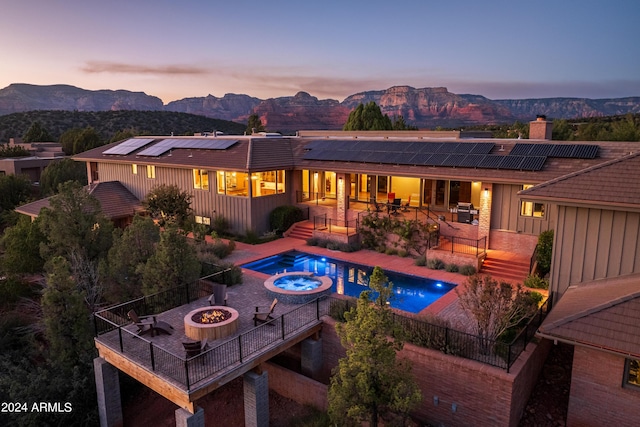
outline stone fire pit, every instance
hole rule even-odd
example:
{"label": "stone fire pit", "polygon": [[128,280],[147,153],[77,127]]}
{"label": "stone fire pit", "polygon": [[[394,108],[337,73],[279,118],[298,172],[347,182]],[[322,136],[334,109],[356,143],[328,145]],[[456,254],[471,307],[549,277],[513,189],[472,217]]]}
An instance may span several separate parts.
{"label": "stone fire pit", "polygon": [[[209,341],[227,337],[234,334],[237,330],[239,314],[235,309],[224,306],[211,306],[197,309],[190,312],[184,317],[185,331],[185,335],[194,340],[202,340],[206,337]],[[203,323],[207,321],[212,323]]]}

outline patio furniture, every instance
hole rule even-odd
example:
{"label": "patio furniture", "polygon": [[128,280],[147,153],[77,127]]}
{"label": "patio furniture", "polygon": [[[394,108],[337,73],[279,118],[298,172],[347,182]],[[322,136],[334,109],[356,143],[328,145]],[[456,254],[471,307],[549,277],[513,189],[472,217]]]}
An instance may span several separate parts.
{"label": "patio furniture", "polygon": [[155,315],[149,316],[138,316],[136,312],[132,308],[127,314],[130,320],[137,326],[138,330],[137,335],[143,335],[149,332],[152,337],[160,333],[164,333],[168,335],[172,334],[174,328],[166,322],[162,321],[158,321]]}
{"label": "patio furniture", "polygon": [[388,204],[391,204],[395,199],[395,192],[392,192],[388,193]]}
{"label": "patio furniture", "polygon": [[222,305],[227,306],[227,285],[215,283],[212,285],[213,291],[212,295],[208,299],[210,306],[217,305]]}
{"label": "patio furniture", "polygon": [[201,341],[187,342],[182,343],[185,350],[187,358],[190,358],[198,355],[207,349],[207,340],[206,338]]}
{"label": "patio furniture", "polygon": [[411,202],[412,195],[410,195],[406,203],[402,205],[402,210],[403,212],[407,212],[409,211],[408,207],[410,206],[410,202]]}
{"label": "patio furniture", "polygon": [[397,198],[395,199],[394,199],[392,203],[388,204],[387,208],[388,212],[392,215],[399,215],[398,209],[401,207],[401,199]]}
{"label": "patio furniture", "polygon": [[373,197],[370,202],[374,209],[374,212],[381,212],[383,208],[383,206],[382,204],[377,202]]}
{"label": "patio furniture", "polygon": [[276,297],[271,304],[268,311],[261,311],[259,306],[256,307],[256,311],[254,314],[254,326],[257,326],[258,323],[264,323],[268,322],[273,319],[272,315],[278,300]]}

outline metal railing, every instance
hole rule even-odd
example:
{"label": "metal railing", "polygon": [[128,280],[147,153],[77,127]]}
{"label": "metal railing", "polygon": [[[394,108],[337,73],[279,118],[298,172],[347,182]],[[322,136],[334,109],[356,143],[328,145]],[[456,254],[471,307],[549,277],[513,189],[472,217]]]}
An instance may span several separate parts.
{"label": "metal railing", "polygon": [[116,351],[126,355],[138,363],[155,372],[173,379],[190,390],[191,386],[228,368],[256,357],[265,349],[283,341],[320,321],[320,317],[327,314],[325,298],[320,298],[302,305],[265,323],[222,342],[191,358],[176,354],[124,327],[132,323],[127,317],[127,312],[133,308],[140,316],[169,310],[188,303],[198,298],[206,290],[202,288],[203,280],[191,284],[137,299],[94,313],[95,325],[95,333],[98,341]]}
{"label": "metal railing", "polygon": [[473,255],[477,257],[486,253],[486,236],[482,237],[478,239],[473,239],[454,236],[450,236],[442,234],[441,233],[441,237],[451,242],[451,253],[458,253],[470,255]]}
{"label": "metal railing", "polygon": [[[393,312],[392,320],[396,337],[400,337],[406,341],[418,346],[440,351],[444,353],[472,360],[504,369],[508,372],[514,363],[534,336],[536,331],[550,310],[550,303],[547,299],[532,316],[521,321],[521,329],[514,339],[510,342],[489,339],[427,322],[413,317],[404,316]],[[343,321],[345,312],[356,305],[356,299],[347,299],[329,298],[328,312],[335,320]]]}
{"label": "metal railing", "polygon": [[317,206],[323,202],[322,204],[326,204],[327,199],[333,203],[337,203],[336,195],[335,194],[316,192],[307,192],[298,190],[296,193],[296,203],[300,203],[307,202],[305,203],[314,202]]}
{"label": "metal railing", "polygon": [[314,216],[314,230],[322,230],[331,233],[336,233],[350,235],[358,232],[359,228],[359,219],[343,220],[328,218],[327,214]]}

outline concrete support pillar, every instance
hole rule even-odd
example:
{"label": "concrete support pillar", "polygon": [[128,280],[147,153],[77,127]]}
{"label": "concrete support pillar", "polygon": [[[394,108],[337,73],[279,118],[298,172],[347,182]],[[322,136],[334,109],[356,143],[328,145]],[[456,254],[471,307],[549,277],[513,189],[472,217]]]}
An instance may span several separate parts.
{"label": "concrete support pillar", "polygon": [[204,411],[202,408],[198,408],[193,414],[187,410],[182,408],[180,408],[175,411],[176,427],[205,427],[205,420]]}
{"label": "concrete support pillar", "polygon": [[94,358],[94,371],[97,395],[100,425],[102,427],[123,427],[123,419],[118,370],[101,357]]}
{"label": "concrete support pillar", "polygon": [[482,189],[480,197],[479,217],[478,224],[478,238],[486,237],[486,249],[490,248],[489,247],[490,225],[491,221],[492,193],[493,194],[492,184],[482,182]]}
{"label": "concrete support pillar", "polygon": [[245,427],[269,427],[269,399],[268,372],[264,371],[259,374],[253,371],[248,371],[244,376],[244,400],[245,422]]}
{"label": "concrete support pillar", "polygon": [[303,374],[313,379],[316,379],[321,371],[323,362],[322,355],[322,339],[313,339],[309,338],[301,342],[301,370]]}
{"label": "concrete support pillar", "polygon": [[348,218],[349,199],[350,187],[350,174],[338,173],[336,174],[337,184],[337,207],[336,211],[337,217],[335,218],[339,221],[339,225],[346,225]]}

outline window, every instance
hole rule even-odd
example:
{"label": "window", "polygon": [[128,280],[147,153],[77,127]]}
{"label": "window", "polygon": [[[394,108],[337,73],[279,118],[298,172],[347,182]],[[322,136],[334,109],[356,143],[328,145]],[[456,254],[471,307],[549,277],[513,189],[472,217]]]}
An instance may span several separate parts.
{"label": "window", "polygon": [[223,194],[235,196],[249,196],[249,176],[247,173],[235,171],[218,171],[217,178],[217,190],[218,194]]}
{"label": "window", "polygon": [[155,166],[153,165],[148,165],[146,166],[147,172],[147,178],[154,179],[156,178],[156,173]]}
{"label": "window", "polygon": [[137,175],[138,173],[138,169],[137,164],[132,164],[132,174]]}
{"label": "window", "polygon": [[195,189],[199,189],[208,190],[209,188],[208,170],[194,169],[193,172],[193,180]]}
{"label": "window", "polygon": [[279,170],[277,171],[271,171],[251,173],[252,197],[258,197],[276,194],[285,192],[285,170]]}
{"label": "window", "polygon": [[209,217],[200,216],[196,215],[195,218],[195,222],[200,224],[209,225],[211,224],[211,218]]}
{"label": "window", "polygon": [[640,360],[636,359],[625,359],[625,366],[623,387],[636,388],[640,389]]}
{"label": "window", "polygon": [[[521,201],[521,210],[520,215],[523,216],[538,218],[545,218],[545,204],[541,203],[526,201]],[[532,185],[523,185],[523,191],[534,186]]]}

